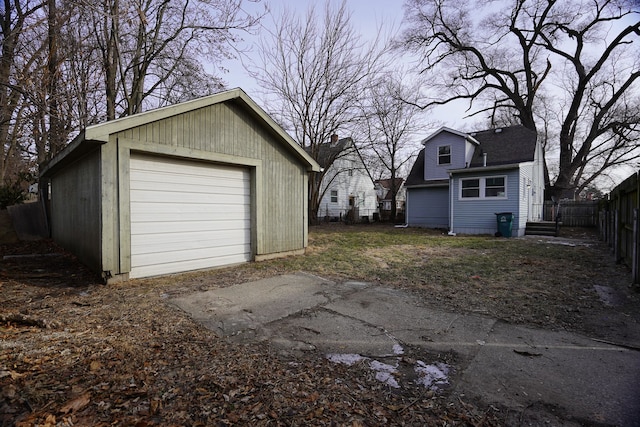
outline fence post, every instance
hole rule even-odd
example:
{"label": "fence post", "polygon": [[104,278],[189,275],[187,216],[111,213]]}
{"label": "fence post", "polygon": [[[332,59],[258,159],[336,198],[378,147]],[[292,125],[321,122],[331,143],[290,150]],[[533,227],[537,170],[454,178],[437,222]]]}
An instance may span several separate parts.
{"label": "fence post", "polygon": [[612,244],[612,238],[613,234],[612,231],[613,227],[612,222],[612,213],[609,209],[605,214],[606,216],[607,238],[606,242],[609,247],[613,249]]}
{"label": "fence post", "polygon": [[621,262],[620,234],[621,236],[620,223],[620,218],[619,211],[617,208],[614,212],[614,258],[617,264]]}
{"label": "fence post", "polygon": [[640,263],[638,246],[640,243],[640,238],[639,234],[640,228],[639,219],[639,209],[635,208],[633,211],[633,233],[632,268],[632,283],[636,285],[640,283],[639,264]]}

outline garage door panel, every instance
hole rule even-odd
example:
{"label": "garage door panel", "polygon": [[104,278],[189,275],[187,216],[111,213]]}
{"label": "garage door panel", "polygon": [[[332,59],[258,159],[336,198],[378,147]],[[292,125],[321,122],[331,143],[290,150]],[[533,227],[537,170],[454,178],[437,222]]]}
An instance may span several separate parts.
{"label": "garage door panel", "polygon": [[176,264],[182,262],[188,262],[200,260],[210,260],[222,257],[229,257],[240,260],[237,262],[246,261],[240,254],[249,248],[245,245],[227,245],[214,248],[185,249],[171,254],[164,252],[160,252],[144,254],[139,254],[132,258],[132,263],[134,260],[139,267],[146,266],[160,265],[168,263],[172,263]]}
{"label": "garage door panel", "polygon": [[[132,158],[135,158],[135,163],[131,163],[131,171],[139,171],[164,172],[171,175],[181,176],[186,175],[192,175],[218,177],[222,177],[227,176],[225,171],[236,171],[238,167],[225,165],[216,165],[213,169],[210,163],[183,159],[158,157],[135,153],[132,153]],[[174,165],[180,163],[180,168],[178,171]]]}
{"label": "garage door panel", "polygon": [[[147,176],[140,172],[137,174],[131,174],[131,178],[133,182],[132,188],[136,190],[162,191],[182,191],[185,187],[192,186],[189,190],[194,193],[206,194],[214,192],[225,192],[228,194],[234,194],[241,182],[242,183],[248,182],[248,180],[237,178],[238,179],[226,178],[227,179],[213,177],[195,176],[188,177],[170,176],[162,174]],[[212,182],[203,184],[203,178]],[[157,184],[162,181],[162,188]],[[167,178],[172,178],[172,181],[166,181]]]}
{"label": "garage door panel", "polygon": [[209,221],[236,220],[241,216],[245,217],[250,215],[249,209],[243,205],[227,206],[225,211],[218,211],[214,212],[208,211],[199,207],[193,209],[189,209],[190,205],[181,207],[181,209],[173,208],[167,208],[165,204],[165,207],[156,209],[150,209],[146,207],[136,208],[132,208],[132,215],[145,215],[145,222],[164,222],[187,221]]}
{"label": "garage door panel", "polygon": [[136,202],[153,203],[166,203],[164,202],[175,203],[179,200],[183,204],[210,204],[215,205],[220,203],[225,204],[245,204],[249,202],[249,198],[241,194],[237,194],[237,188],[234,193],[231,189],[224,189],[214,194],[208,193],[186,192],[188,189],[183,188],[170,191],[156,191],[131,189],[131,191],[135,191],[137,195]]}
{"label": "garage door panel", "polygon": [[[137,223],[135,227],[132,227],[132,242],[138,239],[146,239],[152,236],[159,236],[167,234],[180,234],[195,233],[216,232],[221,233],[228,230],[247,230],[250,226],[250,221],[246,220],[239,224],[237,220],[201,221],[182,221],[178,221],[156,222],[151,222]],[[158,232],[158,229],[166,230],[168,232]]]}
{"label": "garage door panel", "polygon": [[131,210],[131,277],[140,277],[214,267],[232,263],[249,261],[251,257],[250,176],[247,169],[193,162],[168,158],[158,158],[131,154],[130,190]]}
{"label": "garage door panel", "polygon": [[[162,264],[156,264],[148,266],[143,266],[137,267],[138,277],[146,277],[150,276],[174,273],[180,271],[187,271],[205,268],[211,268],[246,262],[247,260],[237,256],[238,255],[229,255],[225,256],[220,256],[212,258],[175,262],[166,262]],[[207,265],[207,267],[202,267],[203,263]]]}
{"label": "garage door panel", "polygon": [[[247,229],[228,229],[220,228],[216,230],[205,230],[198,232],[177,232],[157,234],[136,235],[132,235],[132,251],[134,248],[136,253],[142,253],[155,252],[166,245],[177,245],[192,244],[194,248],[208,247],[214,247],[227,245],[231,242],[245,241],[249,237]],[[149,250],[143,250],[144,247],[149,247]]]}

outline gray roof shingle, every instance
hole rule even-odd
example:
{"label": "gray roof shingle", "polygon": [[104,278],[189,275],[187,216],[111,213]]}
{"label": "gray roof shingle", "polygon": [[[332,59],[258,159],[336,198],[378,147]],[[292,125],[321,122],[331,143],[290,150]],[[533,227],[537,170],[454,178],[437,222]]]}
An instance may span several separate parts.
{"label": "gray roof shingle", "polygon": [[[469,168],[483,167],[484,163],[483,154],[487,153],[487,166],[513,165],[534,160],[537,137],[535,132],[520,125],[497,129],[491,129],[468,134],[481,144],[475,148]],[[412,186],[446,184],[448,180],[424,180],[424,148],[418,155],[404,186]]]}

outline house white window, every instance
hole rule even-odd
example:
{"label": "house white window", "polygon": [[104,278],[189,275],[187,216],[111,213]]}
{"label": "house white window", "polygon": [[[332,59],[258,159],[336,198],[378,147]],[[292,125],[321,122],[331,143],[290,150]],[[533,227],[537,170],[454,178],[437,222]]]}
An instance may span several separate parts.
{"label": "house white window", "polygon": [[332,203],[337,203],[338,201],[338,191],[336,190],[331,190],[330,194],[331,202]]}
{"label": "house white window", "polygon": [[481,199],[506,198],[506,176],[497,176],[493,177],[460,179],[460,199]]}
{"label": "house white window", "polygon": [[480,198],[480,179],[465,179],[461,180],[461,198]]}
{"label": "house white window", "polygon": [[439,146],[438,149],[438,165],[447,165],[451,164],[451,146],[447,145],[448,146]]}
{"label": "house white window", "polygon": [[506,192],[505,189],[505,177],[492,177],[490,178],[485,178],[485,192],[484,190],[485,197],[505,197]]}

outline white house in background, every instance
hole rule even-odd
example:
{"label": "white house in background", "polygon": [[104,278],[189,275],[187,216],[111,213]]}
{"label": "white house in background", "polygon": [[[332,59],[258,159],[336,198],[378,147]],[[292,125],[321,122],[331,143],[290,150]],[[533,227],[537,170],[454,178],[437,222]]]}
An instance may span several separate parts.
{"label": "white house in background", "polygon": [[[320,144],[317,162],[326,171],[322,180],[320,194],[322,195],[317,217],[322,220],[332,220],[349,219],[357,221],[364,220],[368,221],[373,220],[374,213],[377,212],[377,197],[373,181],[351,137],[339,139],[334,133],[330,143]],[[353,218],[349,216],[352,211]]]}
{"label": "white house in background", "polygon": [[517,236],[524,235],[527,222],[541,221],[543,213],[543,200],[545,180],[542,148],[535,132],[520,126],[513,126],[470,133],[466,133],[444,127],[423,140],[424,149],[420,152],[405,184],[407,191],[407,223],[411,226],[435,228],[447,228],[450,232],[473,234],[493,234],[497,230],[496,213],[513,213],[513,234]]}
{"label": "white house in background", "polygon": [[[378,198],[378,206],[381,220],[385,221],[396,220],[391,218],[392,196],[392,181],[390,178],[377,180],[375,182],[376,193]],[[404,217],[406,197],[406,191],[403,178],[395,178],[396,202],[396,217]]]}

